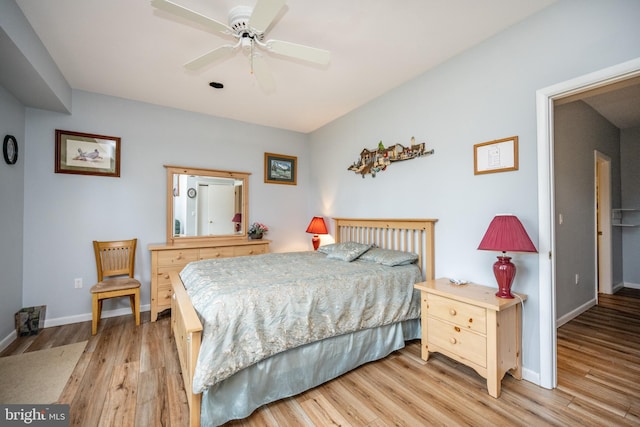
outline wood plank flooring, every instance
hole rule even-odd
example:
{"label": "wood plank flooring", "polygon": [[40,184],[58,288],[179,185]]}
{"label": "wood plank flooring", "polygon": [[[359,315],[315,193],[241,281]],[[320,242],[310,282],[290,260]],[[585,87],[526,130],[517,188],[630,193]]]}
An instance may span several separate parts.
{"label": "wood plank flooring", "polygon": [[[229,426],[440,426],[468,425],[473,426],[603,426],[640,426],[640,290],[625,289],[616,295],[600,297],[599,304],[558,329],[558,389],[546,390],[526,381],[518,381],[507,375],[503,381],[501,398],[495,400],[487,394],[485,381],[472,370],[436,353],[427,364],[421,360],[419,341],[412,341],[403,349],[382,360],[370,363],[310,391],[263,407],[246,419],[230,422]],[[187,418],[187,403],[174,344],[170,334],[168,315],[151,324],[148,313],[143,313],[143,324],[136,328],[131,315],[101,320],[98,335],[92,337],[90,322],[46,328],[38,336],[19,338],[0,355],[5,356],[88,340],[88,345],[58,402],[71,404],[71,426],[185,426]]]}

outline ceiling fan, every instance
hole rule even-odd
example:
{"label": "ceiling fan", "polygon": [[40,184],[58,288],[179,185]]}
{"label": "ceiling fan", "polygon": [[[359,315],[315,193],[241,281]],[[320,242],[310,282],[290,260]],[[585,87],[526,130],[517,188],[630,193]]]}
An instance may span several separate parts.
{"label": "ceiling fan", "polygon": [[275,89],[275,83],[260,50],[322,65],[328,64],[330,57],[330,51],[279,40],[265,40],[265,33],[279,12],[285,4],[287,0],[258,0],[254,8],[246,6],[235,6],[229,13],[229,25],[220,22],[168,0],[151,0],[152,6],[165,11],[200,24],[225,35],[236,39],[235,44],[224,45],[216,48],[185,64],[186,69],[196,70],[230,56],[240,49],[250,58],[251,70],[262,89],[268,93]]}

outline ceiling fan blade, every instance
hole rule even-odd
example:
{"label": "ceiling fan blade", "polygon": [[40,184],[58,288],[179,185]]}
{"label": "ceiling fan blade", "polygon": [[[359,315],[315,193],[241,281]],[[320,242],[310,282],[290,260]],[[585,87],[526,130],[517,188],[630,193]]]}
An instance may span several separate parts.
{"label": "ceiling fan blade", "polygon": [[203,55],[189,62],[184,65],[186,69],[193,70],[197,70],[205,66],[224,58],[230,56],[233,52],[239,45],[237,43],[235,46],[231,45],[224,45],[206,53]]}
{"label": "ceiling fan blade", "polygon": [[275,40],[270,40],[264,43],[265,48],[274,53],[324,65],[328,64],[330,59],[330,52],[326,50],[311,47],[283,41]]}
{"label": "ceiling fan blade", "polygon": [[249,20],[249,27],[254,29],[257,33],[264,33],[275,18],[277,14],[285,4],[287,0],[258,0],[254,8],[251,16]]}
{"label": "ceiling fan blade", "polygon": [[167,0],[152,0],[151,2],[152,6],[165,11],[200,24],[216,31],[228,34],[232,34],[231,28],[225,24],[210,18],[192,10]]}
{"label": "ceiling fan blade", "polygon": [[265,93],[269,94],[275,92],[275,82],[266,62],[262,56],[258,54],[254,54],[250,59],[252,62],[252,71],[259,85]]}

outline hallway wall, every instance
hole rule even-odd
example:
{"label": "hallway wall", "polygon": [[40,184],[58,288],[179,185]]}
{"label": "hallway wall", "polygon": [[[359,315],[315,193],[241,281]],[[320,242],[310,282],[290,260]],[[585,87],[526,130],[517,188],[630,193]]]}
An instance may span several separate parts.
{"label": "hallway wall", "polygon": [[[597,280],[595,236],[595,182],[594,149],[611,157],[611,201],[613,208],[621,205],[620,144],[620,130],[582,101],[556,106],[554,118],[554,141],[556,260],[556,318],[560,319],[569,313],[591,302],[595,303]],[[622,281],[622,264],[620,256],[622,249],[620,230],[614,228],[612,235],[612,268],[614,285]],[[575,274],[579,274],[579,284],[575,283]],[[563,219],[561,224],[559,220],[561,214]]]}

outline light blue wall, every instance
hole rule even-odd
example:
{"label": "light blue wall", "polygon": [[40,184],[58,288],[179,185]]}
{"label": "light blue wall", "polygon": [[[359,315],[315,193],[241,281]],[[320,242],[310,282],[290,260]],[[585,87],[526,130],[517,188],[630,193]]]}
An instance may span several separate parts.
{"label": "light blue wall", "polygon": [[[165,164],[251,172],[249,183],[250,221],[262,221],[271,227],[267,237],[273,240],[271,251],[308,250],[312,247],[305,231],[309,218],[306,201],[306,190],[309,184],[308,142],[305,134],[264,127],[80,91],[73,91],[73,114],[69,115],[34,109],[26,109],[26,132],[24,206],[24,305],[47,304],[47,319],[57,323],[85,320],[91,311],[89,289],[96,279],[92,240],[110,240],[137,237],[139,241],[136,263],[136,274],[143,282],[141,296],[142,304],[149,304],[150,262],[148,244],[165,242],[166,180]],[[57,129],[121,137],[121,178],[115,178],[54,173],[54,136]],[[263,182],[264,151],[298,156],[299,175],[296,186],[267,184]],[[104,310],[128,307],[126,301],[109,301]],[[74,289],[74,278],[83,278],[84,288]]]}
{"label": "light blue wall", "polygon": [[[511,212],[519,217],[535,244],[538,240],[536,90],[640,56],[640,26],[637,19],[640,14],[640,2],[633,0],[601,1],[564,0],[341,118],[311,134],[313,183],[312,195],[318,211],[327,216],[408,217],[436,217],[436,275],[466,279],[495,286],[491,266],[497,254],[476,249],[492,217],[497,213]],[[530,254],[513,254],[518,268],[514,289],[530,296],[525,305],[523,347],[525,375],[535,380],[540,368],[538,257]],[[385,145],[408,142],[411,136],[435,149],[434,156],[392,165],[375,178],[362,178],[347,170],[363,148],[374,148],[381,139]],[[473,172],[473,144],[519,135],[519,171],[475,176]]]}
{"label": "light blue wall", "polygon": [[22,231],[23,217],[24,169],[24,152],[25,146],[24,131],[25,115],[23,106],[10,94],[0,86],[0,144],[4,139],[5,135],[9,134],[15,136],[18,143],[18,162],[13,165],[7,165],[2,157],[0,157],[0,287],[2,294],[0,298],[0,349],[3,340],[14,331],[14,315],[22,306],[22,257],[23,235]]}

